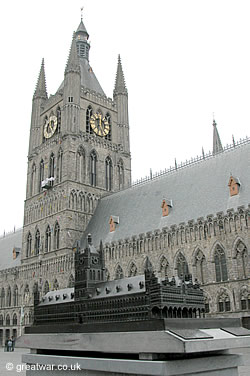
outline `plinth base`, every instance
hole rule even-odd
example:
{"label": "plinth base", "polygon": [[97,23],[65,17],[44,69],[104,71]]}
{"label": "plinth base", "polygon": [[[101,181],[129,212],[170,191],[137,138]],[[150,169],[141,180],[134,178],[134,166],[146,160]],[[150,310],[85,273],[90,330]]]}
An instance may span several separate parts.
{"label": "plinth base", "polygon": [[26,362],[26,376],[51,376],[51,374],[61,376],[123,376],[127,375],[132,376],[145,376],[143,375],[157,376],[238,376],[238,367],[241,363],[240,356],[232,354],[228,355],[211,355],[199,358],[157,361],[140,360],[118,359],[95,358],[83,357],[72,357],[30,354],[23,355],[23,361]]}

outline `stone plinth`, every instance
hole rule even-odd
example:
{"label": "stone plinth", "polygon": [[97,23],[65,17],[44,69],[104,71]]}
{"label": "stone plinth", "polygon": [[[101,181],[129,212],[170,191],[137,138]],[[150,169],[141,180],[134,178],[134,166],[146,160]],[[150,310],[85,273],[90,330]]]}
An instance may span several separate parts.
{"label": "stone plinth", "polygon": [[[188,319],[186,320],[161,320],[154,325],[154,330],[150,330],[150,325],[145,323],[146,330],[143,330],[143,323],[128,323],[131,327],[131,331],[125,331],[125,327],[121,325],[121,331],[94,332],[95,326],[88,327],[84,333],[84,326],[75,325],[62,328],[66,333],[59,333],[54,327],[54,333],[49,333],[42,327],[33,328],[19,339],[17,345],[31,349],[31,354],[23,355],[23,360],[31,369],[27,371],[27,376],[42,376],[51,375],[51,371],[56,375],[100,376],[149,375],[176,376],[234,376],[238,375],[237,367],[242,364],[240,356],[226,352],[232,348],[245,347],[250,347],[250,334],[248,330],[235,325],[235,321],[196,320]],[[118,328],[120,323],[116,323]]]}

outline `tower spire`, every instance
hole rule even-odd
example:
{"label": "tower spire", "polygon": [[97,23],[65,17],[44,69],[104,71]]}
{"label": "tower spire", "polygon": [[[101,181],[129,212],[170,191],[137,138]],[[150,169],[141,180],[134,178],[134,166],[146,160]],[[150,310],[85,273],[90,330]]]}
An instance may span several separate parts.
{"label": "tower spire", "polygon": [[215,119],[213,119],[213,153],[214,155],[223,151],[223,147],[220,138],[219,133],[217,129],[217,122],[216,124]]}
{"label": "tower spire", "polygon": [[116,77],[115,84],[114,92],[114,96],[118,94],[127,94],[127,90],[124,77],[121,61],[120,54],[118,56],[118,61]]}
{"label": "tower spire", "polygon": [[46,99],[48,98],[46,86],[45,70],[44,65],[44,59],[42,59],[42,62],[38,79],[36,87],[33,98],[39,98]]}

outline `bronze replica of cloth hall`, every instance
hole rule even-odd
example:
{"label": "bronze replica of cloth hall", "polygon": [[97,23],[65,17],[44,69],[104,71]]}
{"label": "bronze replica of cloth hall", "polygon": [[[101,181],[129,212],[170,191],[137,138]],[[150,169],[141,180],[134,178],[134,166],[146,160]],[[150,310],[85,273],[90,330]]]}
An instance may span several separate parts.
{"label": "bronze replica of cloth hall", "polygon": [[249,230],[250,142],[248,138],[223,149],[215,121],[213,125],[213,153],[167,170],[163,173],[131,185],[131,160],[129,139],[128,96],[120,56],[118,62],[112,99],[106,96],[89,63],[90,44],[88,33],[82,20],[73,38],[63,80],[55,94],[48,97],[45,76],[45,65],[43,60],[33,99],[28,158],[27,184],[23,228],[0,239],[1,264],[0,277],[0,340],[3,344],[7,336],[20,336],[22,326],[32,325],[34,296],[39,292],[40,299],[48,292],[75,287],[74,268],[77,245],[91,233],[93,246],[98,249],[102,241],[107,280],[114,280],[143,275],[147,261],[151,264],[156,277],[171,281],[172,277],[186,280],[192,275],[204,290],[206,315],[224,317],[249,317],[250,301],[249,278]]}

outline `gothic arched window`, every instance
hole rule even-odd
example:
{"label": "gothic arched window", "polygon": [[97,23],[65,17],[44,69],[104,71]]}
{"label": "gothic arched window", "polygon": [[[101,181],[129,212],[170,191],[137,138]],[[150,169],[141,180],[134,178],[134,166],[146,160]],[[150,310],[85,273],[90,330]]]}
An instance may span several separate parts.
{"label": "gothic arched window", "polygon": [[88,106],[87,110],[86,111],[86,132],[92,134],[93,132],[92,128],[90,124],[90,120],[92,115],[93,115],[93,111],[91,106]]}
{"label": "gothic arched window", "polygon": [[49,284],[47,280],[46,279],[44,286],[44,294],[47,294],[49,291]]}
{"label": "gothic arched window", "polygon": [[18,306],[18,288],[16,284],[13,291],[13,304],[14,306]]}
{"label": "gothic arched window", "polygon": [[29,231],[27,238],[27,242],[26,253],[26,257],[32,256],[31,255],[32,239],[31,233]]}
{"label": "gothic arched window", "polygon": [[6,325],[10,325],[10,316],[8,313],[6,316]]}
{"label": "gothic arched window", "polygon": [[218,245],[217,246],[214,253],[215,272],[216,276],[216,282],[226,281],[228,278],[226,260],[226,258],[224,250]]}
{"label": "gothic arched window", "polygon": [[118,169],[118,182],[119,190],[124,188],[124,165],[122,160],[119,160],[117,167]]}
{"label": "gothic arched window", "polygon": [[206,260],[204,255],[202,251],[200,250],[199,250],[196,252],[195,259],[196,277],[199,282],[203,284],[206,280]]}
{"label": "gothic arched window", "polygon": [[111,191],[112,189],[112,162],[110,157],[107,157],[105,161],[105,174],[106,186],[106,190]]}
{"label": "gothic arched window", "polygon": [[165,256],[162,256],[160,260],[159,271],[159,272],[161,276],[161,278],[167,278],[168,274],[168,270],[169,264]]}
{"label": "gothic arched window", "polygon": [[5,305],[5,291],[3,287],[2,286],[1,293],[1,307],[2,309]]}
{"label": "gothic arched window", "polygon": [[187,262],[185,256],[181,253],[180,252],[177,258],[176,263],[177,274],[179,278],[186,280],[189,278],[189,271]]}
{"label": "gothic arched window", "polygon": [[93,151],[90,156],[90,183],[92,186],[96,186],[97,182],[97,156],[95,152]]}
{"label": "gothic arched window", "polygon": [[40,252],[40,233],[38,229],[37,230],[35,236],[35,255],[38,255]]}
{"label": "gothic arched window", "polygon": [[107,113],[105,117],[105,118],[108,122],[109,126],[109,133],[105,136],[105,140],[106,139],[110,141],[112,140],[112,130],[111,117],[109,113]]}
{"label": "gothic arched window", "polygon": [[51,230],[49,225],[48,225],[46,230],[45,237],[45,252],[50,252],[51,250]]}
{"label": "gothic arched window", "polygon": [[17,325],[17,316],[15,312],[13,315],[12,323],[13,325]]}
{"label": "gothic arched window", "polygon": [[3,326],[3,315],[1,313],[0,318],[0,326]]}
{"label": "gothic arched window", "polygon": [[83,148],[81,147],[80,147],[77,152],[76,158],[76,180],[80,182],[80,183],[84,183],[85,179],[85,153]]}
{"label": "gothic arched window", "polygon": [[54,232],[54,247],[55,251],[57,249],[59,249],[60,241],[60,227],[58,223],[59,222],[56,222]]}
{"label": "gothic arched window", "polygon": [[58,153],[57,171],[57,181],[60,183],[62,181],[62,177],[63,163],[63,152],[61,148]]}
{"label": "gothic arched window", "polygon": [[241,310],[250,310],[250,292],[249,292],[247,287],[245,285],[241,291],[240,298],[240,306]]}
{"label": "gothic arched window", "polygon": [[[55,176],[55,157],[53,153],[52,153],[50,157],[49,168],[49,178],[54,178]],[[54,182],[52,179],[50,182],[51,187],[52,185],[53,187]]]}
{"label": "gothic arched window", "polygon": [[80,192],[79,197],[79,209],[82,211],[86,210],[85,209],[85,198],[82,192]]}
{"label": "gothic arched window", "polygon": [[231,306],[230,299],[226,291],[222,290],[218,297],[217,303],[218,301],[218,311],[221,312],[227,312],[231,310]]}
{"label": "gothic arched window", "polygon": [[137,274],[137,267],[134,262],[132,262],[129,269],[129,277],[136,276]]}
{"label": "gothic arched window", "polygon": [[40,166],[39,177],[39,193],[42,189],[42,182],[44,179],[44,163],[43,158],[40,162]]}
{"label": "gothic arched window", "polygon": [[6,305],[8,307],[12,306],[11,305],[11,289],[9,285],[7,292]]}
{"label": "gothic arched window", "polygon": [[124,278],[124,275],[123,270],[120,265],[118,265],[115,272],[115,279],[120,279]]}

